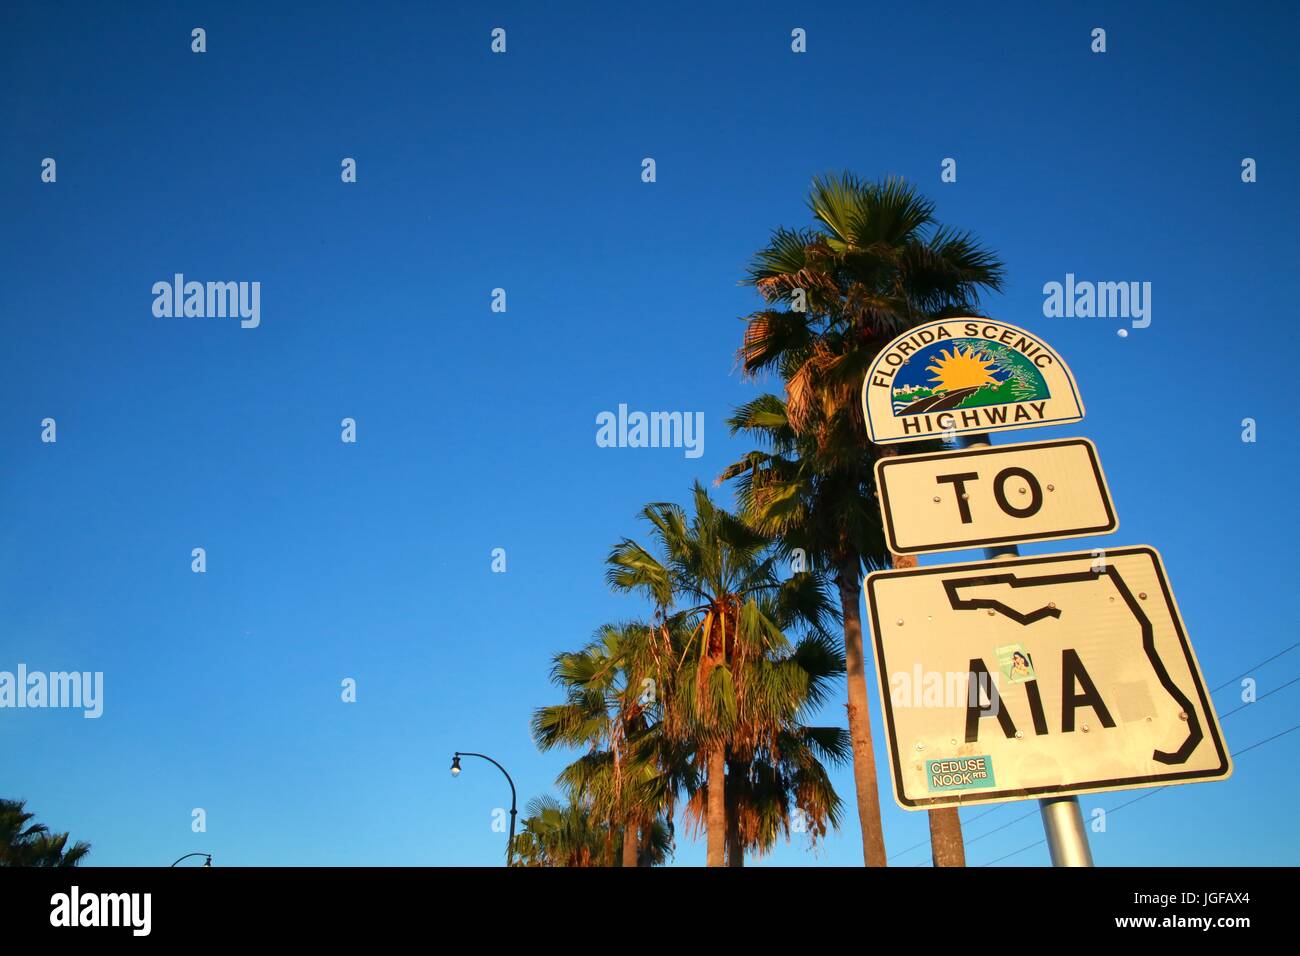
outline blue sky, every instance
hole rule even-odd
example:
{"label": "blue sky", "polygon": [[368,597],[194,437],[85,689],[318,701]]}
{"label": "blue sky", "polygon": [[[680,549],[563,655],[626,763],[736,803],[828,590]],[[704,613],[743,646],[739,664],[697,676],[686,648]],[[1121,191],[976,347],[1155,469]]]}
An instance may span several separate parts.
{"label": "blue sky", "polygon": [[[523,800],[548,790],[567,756],[537,753],[527,733],[531,709],[557,698],[546,677],[552,654],[582,645],[598,625],[642,611],[603,585],[603,559],[647,500],[681,499],[746,449],[725,436],[724,417],[761,387],[737,375],[733,356],[755,294],[736,282],[773,227],[805,225],[808,180],[829,169],[907,176],[936,201],[942,221],[973,230],[1007,262],[1008,286],[986,311],[1043,335],[1072,362],[1088,411],[1083,424],[1000,436],[999,441],[1083,434],[1097,442],[1122,522],[1114,537],[1024,549],[1028,552],[1149,543],[1161,549],[1206,678],[1215,687],[1293,643],[1296,434],[1293,427],[1296,179],[1294,16],[1283,4],[964,8],[960,5],[758,4],[731,7],[500,4],[475,10],[424,4],[134,4],[130,6],[9,3],[0,14],[0,307],[6,342],[0,406],[0,667],[105,672],[105,716],[53,710],[0,711],[0,794],[25,797],[46,823],[93,843],[93,864],[162,865],[192,849],[213,852],[217,865],[496,864],[503,842],[490,816],[509,797],[499,773],[478,761],[454,782],[446,772],[453,749],[487,751],[511,769]],[[1241,756],[1230,782],[1170,788],[1117,813],[1091,842],[1098,864],[1296,864],[1300,840],[1290,797],[1299,782],[1300,732]],[[1042,285],[1065,278],[1152,282],[1152,325],[1118,337],[1119,319],[1044,318]],[[261,281],[261,322],[153,317],[151,286],[179,272],[192,279]],[[704,412],[705,453],[596,447],[595,415],[618,408]],[[991,862],[1043,836],[1032,803],[964,811],[971,865]],[[1294,725],[1298,690],[1291,686],[1223,722],[1233,751]],[[890,855],[924,842],[927,820],[891,803],[878,712],[874,712]],[[852,805],[842,831],[816,851],[785,844],[763,863],[860,863]],[[1262,695],[1300,673],[1296,652],[1254,672]],[[682,836],[675,861],[701,864],[705,847]],[[1099,794],[1082,807],[1114,807],[1138,794]],[[357,158],[358,183],[340,183],[341,158]],[[508,53],[489,53],[490,30],[507,29]],[[1002,862],[1044,865],[1042,845]],[[1238,705],[1236,684],[1215,695],[1222,713]],[[359,423],[356,445],[339,441],[344,416]],[[807,29],[808,53],[790,52],[792,28]],[[58,443],[39,441],[43,418],[57,419]],[[1241,182],[1242,158],[1258,160],[1258,183]],[[207,29],[207,53],[189,51],[193,27]],[[40,182],[42,158],[57,159],[57,183]],[[940,183],[943,158],[957,159],[958,182]],[[193,547],[207,549],[207,573],[190,572]],[[1258,420],[1258,442],[1241,442],[1242,418]],[[491,550],[506,548],[508,572],[491,573]],[[357,703],[340,702],[342,678],[357,680]],[[1089,51],[1095,26],[1107,29],[1107,53]],[[640,181],[642,158],[656,159],[657,183]],[[207,833],[190,832],[194,807],[207,810]],[[508,312],[488,308],[496,287],[507,289]],[[925,845],[895,862],[924,863]],[[849,768],[834,779],[851,800]]]}

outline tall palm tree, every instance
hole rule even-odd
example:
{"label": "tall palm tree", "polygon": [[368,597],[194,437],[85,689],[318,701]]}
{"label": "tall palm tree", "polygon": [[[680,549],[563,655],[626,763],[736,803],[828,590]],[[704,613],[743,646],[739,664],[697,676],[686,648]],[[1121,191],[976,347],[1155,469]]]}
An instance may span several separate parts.
{"label": "tall palm tree", "polygon": [[[779,580],[770,539],[716,505],[697,482],[693,490],[694,515],[690,516],[677,504],[657,503],[646,506],[640,514],[651,526],[652,548],[624,538],[610,553],[607,580],[616,590],[644,594],[656,608],[656,624],[642,653],[657,674],[663,732],[671,740],[689,744],[705,769],[707,865],[723,866],[726,858],[726,774],[728,759],[747,761],[764,748],[774,749],[780,732],[794,728],[806,707],[823,693],[824,676],[801,665],[800,659],[837,654],[822,627],[832,619],[820,579],[810,572]],[[809,631],[797,647],[792,647],[785,631],[799,627]]]}
{"label": "tall palm tree", "polygon": [[[775,457],[750,457],[724,472],[724,478],[749,473],[750,516],[763,530],[796,540],[835,575],[840,595],[848,673],[848,710],[864,859],[868,865],[885,865],[861,634],[861,583],[863,571],[886,565],[890,558],[879,531],[871,468],[874,458],[889,451],[868,448],[858,395],[868,368],[886,343],[902,331],[934,318],[977,313],[980,293],[1000,290],[1004,266],[972,237],[936,223],[933,204],[899,179],[869,184],[847,173],[814,179],[809,202],[817,227],[803,230],[777,229],[751,262],[748,275],[767,305],[749,316],[739,357],[746,375],[775,370],[785,382],[785,399],[766,396],[737,410],[732,429],[766,434]],[[953,846],[961,847],[958,815],[936,811],[930,825],[948,863]]]}
{"label": "tall palm tree", "polygon": [[872,494],[871,457],[863,448],[857,455],[842,454],[836,460],[819,453],[815,436],[798,434],[789,423],[785,401],[773,395],[763,395],[739,409],[730,421],[733,433],[744,432],[765,448],[753,451],[723,472],[721,479],[737,478],[737,497],[742,513],[754,526],[779,538],[783,554],[834,574],[841,602],[848,681],[848,716],[854,764],[856,793],[866,864],[885,865],[885,857],[864,671],[860,609],[860,566],[870,571],[883,566],[884,539]]}
{"label": "tall palm tree", "polygon": [[32,822],[35,814],[25,811],[25,801],[0,799],[0,866],[53,867],[73,867],[78,865],[90,851],[89,843],[78,842],[68,847],[69,833],[53,834],[46,825]]}

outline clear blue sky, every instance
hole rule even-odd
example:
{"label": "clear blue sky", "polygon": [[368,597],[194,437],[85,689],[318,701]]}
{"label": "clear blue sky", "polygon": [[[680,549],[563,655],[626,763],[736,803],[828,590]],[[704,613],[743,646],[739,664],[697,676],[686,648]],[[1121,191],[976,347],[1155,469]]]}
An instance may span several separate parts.
{"label": "clear blue sky", "polygon": [[[446,772],[453,749],[488,751],[512,770],[523,800],[549,790],[567,755],[537,753],[526,727],[532,708],[557,698],[546,679],[551,655],[583,644],[597,624],[642,610],[603,585],[603,559],[645,501],[684,498],[692,479],[710,480],[745,447],[725,437],[724,417],[758,388],[734,372],[734,353],[755,295],[736,281],[775,225],[804,226],[809,178],[826,170],[905,175],[935,199],[943,221],[974,230],[1007,262],[1009,282],[988,313],[1044,334],[1073,364],[1089,414],[1082,424],[997,439],[1085,435],[1097,442],[1122,522],[1118,535],[1036,551],[1147,543],[1162,549],[1207,680],[1216,686],[1295,641],[1295,352],[1295,14],[1284,5],[980,5],[749,4],[720,11],[685,3],[560,5],[324,4],[272,10],[255,4],[5,4],[0,16],[0,311],[5,329],[0,398],[0,667],[105,672],[105,716],[91,721],[72,711],[0,711],[0,794],[26,797],[43,820],[93,843],[93,864],[155,865],[204,849],[220,864],[496,864],[503,842],[489,815],[507,800],[504,779],[479,761],[454,782]],[[1171,788],[1117,813],[1092,843],[1099,864],[1297,863],[1300,731],[1241,757],[1230,782]],[[1117,319],[1043,318],[1041,286],[1073,272],[1081,279],[1152,282],[1152,324],[1121,339]],[[155,319],[151,284],[179,272],[193,279],[261,281],[261,327],[244,330],[233,319]],[[618,407],[705,412],[705,453],[596,447],[595,415]],[[968,839],[971,864],[988,863],[1042,837],[1032,803],[964,811]],[[1298,684],[1224,721],[1234,751],[1297,723]],[[901,811],[889,798],[879,714],[874,712],[891,855],[926,840],[926,815]],[[767,863],[861,862],[852,805],[843,830],[816,853],[783,844]],[[1297,651],[1256,672],[1261,694],[1300,674]],[[682,836],[676,862],[702,864],[704,847]],[[1114,807],[1138,794],[1099,794],[1082,806]],[[489,31],[508,30],[508,54],[489,53]],[[359,182],[340,183],[341,158],[357,158]],[[339,441],[341,418],[357,419],[358,444]],[[1094,26],[1108,30],[1108,53],[1089,52]],[[808,54],[790,52],[792,28],[808,30]],[[1242,157],[1258,160],[1258,183],[1241,183]],[[189,52],[194,26],[207,29],[208,53]],[[507,289],[508,313],[489,311],[492,288]],[[208,573],[190,573],[193,547],[207,549]],[[358,703],[340,702],[342,678],[358,680]],[[39,441],[44,417],[57,419],[58,444]],[[57,159],[57,184],[40,182],[42,158]],[[207,810],[208,833],[190,833],[193,807]],[[939,182],[944,157],[958,160],[958,182]],[[1004,862],[1045,864],[1041,845]],[[1258,442],[1239,440],[1245,416],[1258,419]],[[1222,712],[1238,705],[1236,685],[1215,695]],[[495,547],[507,549],[508,573],[490,573]],[[657,160],[658,182],[640,182],[645,156]],[[848,767],[834,781],[851,801]],[[896,861],[924,863],[924,846]]]}

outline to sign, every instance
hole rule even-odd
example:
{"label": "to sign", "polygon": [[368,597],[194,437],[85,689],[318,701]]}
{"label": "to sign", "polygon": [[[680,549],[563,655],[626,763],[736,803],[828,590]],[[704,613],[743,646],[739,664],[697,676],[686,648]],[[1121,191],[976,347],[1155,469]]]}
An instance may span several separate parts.
{"label": "to sign", "polygon": [[923,438],[1068,423],[1082,420],[1084,411],[1073,376],[1060,355],[1031,333],[1005,323],[979,318],[954,318],[927,323],[899,335],[878,354],[864,379],[862,399],[869,438],[879,444],[919,440]]}
{"label": "to sign", "polygon": [[1062,554],[872,573],[866,583],[896,799],[906,810],[1201,781],[1228,777],[1232,764],[1157,551],[1140,545],[1107,552],[1099,560],[1090,553]]}
{"label": "to sign", "polygon": [[1086,439],[1076,438],[1016,445],[988,447],[880,459],[876,466],[876,483],[889,550],[897,555],[1111,533],[1118,524],[1094,445]]}

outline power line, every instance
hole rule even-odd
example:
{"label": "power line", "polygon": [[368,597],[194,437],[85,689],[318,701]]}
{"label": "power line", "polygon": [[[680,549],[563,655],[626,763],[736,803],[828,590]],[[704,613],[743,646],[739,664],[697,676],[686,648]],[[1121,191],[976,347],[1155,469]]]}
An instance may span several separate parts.
{"label": "power line", "polygon": [[1145,793],[1124,803],[1120,804],[1105,812],[1113,813],[1128,806],[1161,792],[1162,788],[1157,787],[1149,790]]}
{"label": "power line", "polygon": [[1234,757],[1238,756],[1297,730],[1300,729],[1300,723],[1271,737],[1253,744],[1248,747],[1233,754]]}
{"label": "power line", "polygon": [[889,860],[894,860],[921,847],[927,846],[931,843],[928,838],[903,850],[899,851],[889,858]]}
{"label": "power line", "polygon": [[[1148,797],[1160,792],[1162,788],[1153,788],[1140,796],[1119,805],[1105,812],[1112,813]],[[1011,853],[982,865],[983,866],[990,866],[995,863],[1013,856],[1046,842],[1044,838],[1023,847]],[[1034,814],[1031,813],[1024,816],[1015,821],[1010,821],[1013,823],[1026,819]],[[998,831],[994,830],[973,839],[977,839]]]}
{"label": "power line", "polygon": [[[1270,737],[1248,746],[1232,754],[1233,757],[1237,757],[1300,729],[1300,723]],[[981,865],[987,867],[1047,842],[1045,837],[1010,853]],[[1119,810],[1163,791],[1168,788],[1155,788],[1146,793],[1106,811],[1107,814],[1113,814]]]}
{"label": "power line", "polygon": [[[968,840],[963,841],[965,847],[983,838],[1013,825],[1038,813],[1037,808],[1029,813],[1008,822],[1002,825]],[[927,840],[899,852],[895,858],[922,846],[928,845],[929,841]],[[994,811],[989,810],[975,818],[976,820]],[[931,865],[927,863],[922,863],[915,866]],[[1000,805],[993,809],[1001,809]],[[976,822],[972,820],[967,822]]]}
{"label": "power line", "polygon": [[1009,854],[1000,857],[981,865],[983,867],[987,867],[1006,859],[1045,843],[1047,838],[1042,838]]}
{"label": "power line", "polygon": [[[963,827],[967,826],[997,811],[1005,808],[1009,804],[1005,803],[999,803],[966,821],[963,821]],[[920,842],[897,852],[888,858],[891,860],[897,859],[915,850],[930,845],[930,840],[928,838]],[[928,863],[916,864],[918,866],[932,865]]]}
{"label": "power line", "polygon": [[1300,646],[1300,641],[1281,651],[1269,658],[1253,666],[1243,673],[1234,678],[1227,681],[1210,691],[1211,694],[1215,693],[1249,675],[1255,670],[1279,658]]}
{"label": "power line", "polygon": [[1006,807],[1008,803],[999,803],[982,813],[970,819],[967,823],[973,823],[990,814]]}
{"label": "power line", "polygon": [[1002,830],[1039,813],[1038,807],[1035,807],[1035,809],[1024,815],[1014,819],[992,830],[988,831],[973,838],[966,842],[967,847],[977,841]]}
{"label": "power line", "polygon": [[1289,681],[1271,690],[1252,701],[1246,702],[1233,710],[1221,715],[1220,714],[1220,721],[1263,700],[1275,693],[1287,687],[1300,681],[1300,674]]}

